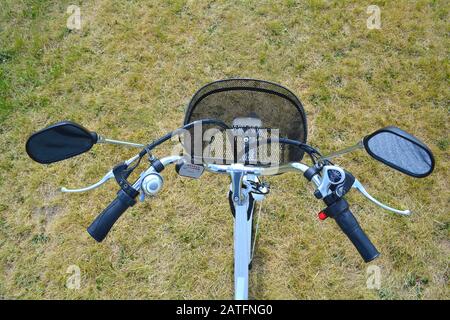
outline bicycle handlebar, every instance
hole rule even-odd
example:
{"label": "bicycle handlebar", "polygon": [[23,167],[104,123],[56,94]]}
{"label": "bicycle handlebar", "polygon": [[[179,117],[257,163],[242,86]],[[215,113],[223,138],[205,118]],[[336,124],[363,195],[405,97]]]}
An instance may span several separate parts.
{"label": "bicycle handlebar", "polygon": [[[327,215],[335,219],[338,225],[354,245],[366,263],[379,256],[379,253],[362,229],[350,210],[347,202],[343,197],[332,203],[327,203],[328,207],[325,211]],[[114,224],[127,209],[135,204],[136,200],[120,190],[117,196],[99,216],[94,221],[87,229],[88,233],[98,242],[103,241]],[[279,174],[284,172],[295,171],[305,172],[309,167],[302,163],[291,163],[278,167],[263,167],[245,166],[241,164],[222,165],[212,164],[205,164],[205,170],[216,173],[229,173],[234,170],[240,170],[244,171],[248,174],[253,174],[257,176],[267,176]],[[175,162],[183,158],[180,156],[174,156],[161,159],[163,166]],[[318,186],[321,181],[317,174],[311,180]],[[151,167],[140,176],[154,171]],[[135,186],[139,190],[139,179]]]}

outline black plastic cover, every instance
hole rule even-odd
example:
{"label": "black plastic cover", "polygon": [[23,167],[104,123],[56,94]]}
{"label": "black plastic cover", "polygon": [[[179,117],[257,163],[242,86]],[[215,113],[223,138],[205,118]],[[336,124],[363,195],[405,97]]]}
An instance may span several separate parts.
{"label": "black plastic cover", "polygon": [[31,135],[26,142],[26,151],[30,158],[39,163],[47,164],[67,159],[86,152],[91,149],[93,145],[97,142],[97,135],[95,132],[91,132],[83,127],[70,121],[62,121],[41,130]]}

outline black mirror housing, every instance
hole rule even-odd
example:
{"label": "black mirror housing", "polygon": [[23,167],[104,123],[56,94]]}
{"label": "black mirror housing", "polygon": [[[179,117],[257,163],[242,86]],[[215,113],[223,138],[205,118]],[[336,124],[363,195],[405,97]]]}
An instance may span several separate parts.
{"label": "black mirror housing", "polygon": [[363,138],[363,145],[367,152],[375,159],[405,174],[418,178],[426,177],[434,171],[435,161],[432,152],[424,143],[417,138],[401,129],[393,126],[389,126],[378,130],[371,134]]}
{"label": "black mirror housing", "polygon": [[70,121],[62,121],[36,132],[29,137],[26,143],[26,151],[30,158],[39,163],[46,164],[52,163],[67,159],[89,151],[98,139],[97,134],[88,130],[80,125]]}

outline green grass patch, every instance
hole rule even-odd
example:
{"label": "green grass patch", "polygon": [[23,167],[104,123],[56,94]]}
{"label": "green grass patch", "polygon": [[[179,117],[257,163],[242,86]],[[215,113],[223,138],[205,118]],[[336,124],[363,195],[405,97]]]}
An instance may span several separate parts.
{"label": "green grass patch", "polygon": [[[101,245],[88,238],[85,229],[115,196],[116,187],[112,182],[91,194],[63,195],[58,190],[60,186],[76,187],[93,183],[113,166],[134,154],[132,150],[98,145],[88,154],[47,167],[31,162],[23,148],[30,133],[57,121],[70,119],[109,137],[141,142],[150,141],[181,125],[187,101],[201,85],[220,78],[251,77],[282,83],[296,93],[304,104],[309,122],[308,141],[328,153],[350,145],[381,126],[396,125],[418,136],[429,145],[436,157],[436,170],[430,178],[412,179],[383,166],[360,151],[336,160],[366,185],[370,193],[393,206],[412,209],[411,218],[392,216],[352,192],[348,197],[356,216],[383,256],[373,263],[382,268],[380,289],[367,289],[366,269],[357,252],[331,221],[319,222],[314,214],[323,208],[302,178],[288,174],[268,179],[273,189],[263,205],[263,215],[250,286],[250,298],[287,299],[309,298],[326,299],[449,299],[448,283],[449,239],[449,110],[448,5],[446,1],[376,1],[381,10],[382,30],[369,30],[366,26],[368,1],[304,1],[156,1],[148,2],[108,0],[71,2],[67,1],[3,0],[0,12],[0,235],[0,298],[96,299],[229,298],[233,295],[232,221],[226,197],[229,179],[206,174],[200,181],[181,179],[171,170],[165,170],[165,187],[157,198],[128,210]],[[81,6],[82,30],[68,30],[66,9],[71,3]],[[70,265],[79,266],[81,274],[80,289],[72,290],[66,287]]]}

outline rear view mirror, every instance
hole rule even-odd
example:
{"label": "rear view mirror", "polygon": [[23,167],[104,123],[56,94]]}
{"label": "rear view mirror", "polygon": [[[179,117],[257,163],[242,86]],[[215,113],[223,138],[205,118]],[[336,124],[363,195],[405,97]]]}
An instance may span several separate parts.
{"label": "rear view mirror", "polygon": [[59,122],[35,133],[30,136],[26,144],[26,151],[31,158],[37,162],[47,164],[67,159],[83,153],[89,151],[97,141],[98,137],[95,132],[91,132],[78,124],[68,121]]}
{"label": "rear view mirror", "polygon": [[414,177],[424,177],[429,175],[433,171],[435,162],[431,150],[417,138],[402,130],[396,127],[390,126],[376,131],[363,139],[364,148],[375,159],[397,170]]}

